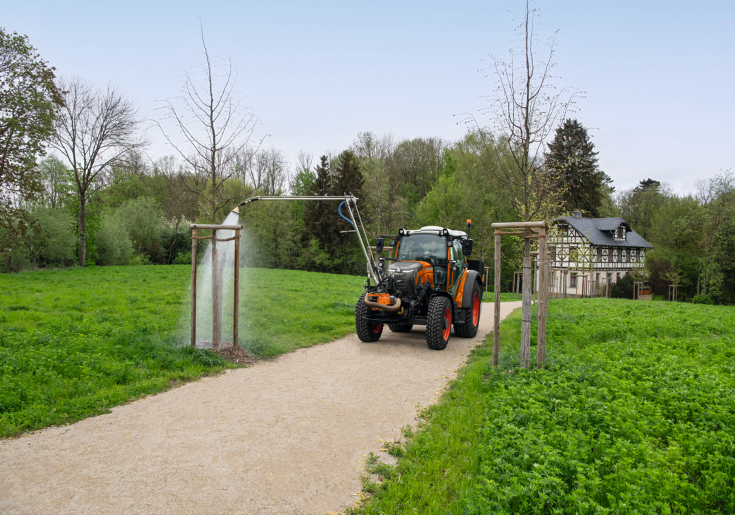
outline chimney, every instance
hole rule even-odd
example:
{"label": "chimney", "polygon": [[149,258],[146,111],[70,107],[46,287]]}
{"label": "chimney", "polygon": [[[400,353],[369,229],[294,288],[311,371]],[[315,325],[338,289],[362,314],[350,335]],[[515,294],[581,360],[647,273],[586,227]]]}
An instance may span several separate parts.
{"label": "chimney", "polygon": [[571,216],[577,218],[582,218],[583,216],[581,211],[571,211]]}

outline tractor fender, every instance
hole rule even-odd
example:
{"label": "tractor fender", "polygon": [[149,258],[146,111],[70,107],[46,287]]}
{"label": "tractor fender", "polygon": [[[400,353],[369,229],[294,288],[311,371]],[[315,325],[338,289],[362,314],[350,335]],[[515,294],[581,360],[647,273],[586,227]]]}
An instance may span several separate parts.
{"label": "tractor fender", "polygon": [[476,281],[481,284],[482,280],[481,276],[477,271],[473,270],[469,270],[465,278],[465,280],[462,298],[462,302],[461,306],[464,308],[472,307],[472,303],[473,283]]}

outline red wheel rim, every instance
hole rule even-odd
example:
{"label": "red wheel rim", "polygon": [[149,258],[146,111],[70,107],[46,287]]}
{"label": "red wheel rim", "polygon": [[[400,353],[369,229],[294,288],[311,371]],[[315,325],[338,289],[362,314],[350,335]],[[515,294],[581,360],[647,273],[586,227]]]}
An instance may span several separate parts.
{"label": "red wheel rim", "polygon": [[381,332],[383,324],[381,323],[377,323],[372,325],[372,329],[373,333],[378,334]]}
{"label": "red wheel rim", "polygon": [[446,327],[443,331],[442,335],[444,340],[448,339],[450,335],[451,319],[451,310],[450,308],[446,308],[444,316],[444,323]]}
{"label": "red wheel rim", "polygon": [[480,304],[479,295],[475,292],[473,299],[472,313],[473,325],[474,326],[478,325],[480,310]]}

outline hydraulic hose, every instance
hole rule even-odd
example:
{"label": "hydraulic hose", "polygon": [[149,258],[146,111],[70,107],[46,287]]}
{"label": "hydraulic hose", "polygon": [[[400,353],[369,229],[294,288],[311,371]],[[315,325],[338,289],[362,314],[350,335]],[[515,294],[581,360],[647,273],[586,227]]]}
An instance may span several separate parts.
{"label": "hydraulic hose", "polygon": [[339,205],[338,210],[338,214],[345,220],[353,227],[355,227],[354,226],[353,222],[344,216],[341,211],[342,206],[346,203],[344,201]]}
{"label": "hydraulic hose", "polygon": [[396,298],[396,303],[392,305],[386,305],[375,302],[368,300],[367,295],[364,299],[365,305],[374,308],[381,309],[387,311],[397,311],[401,306],[401,302],[400,298]]}

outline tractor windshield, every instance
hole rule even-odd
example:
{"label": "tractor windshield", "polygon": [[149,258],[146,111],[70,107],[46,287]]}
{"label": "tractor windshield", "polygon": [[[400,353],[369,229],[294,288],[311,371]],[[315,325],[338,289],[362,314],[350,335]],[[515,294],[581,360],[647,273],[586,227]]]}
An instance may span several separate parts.
{"label": "tractor windshield", "polygon": [[396,258],[397,261],[424,261],[429,262],[433,265],[441,264],[446,266],[447,260],[447,252],[446,239],[442,236],[430,234],[412,234],[402,238],[400,244]]}

